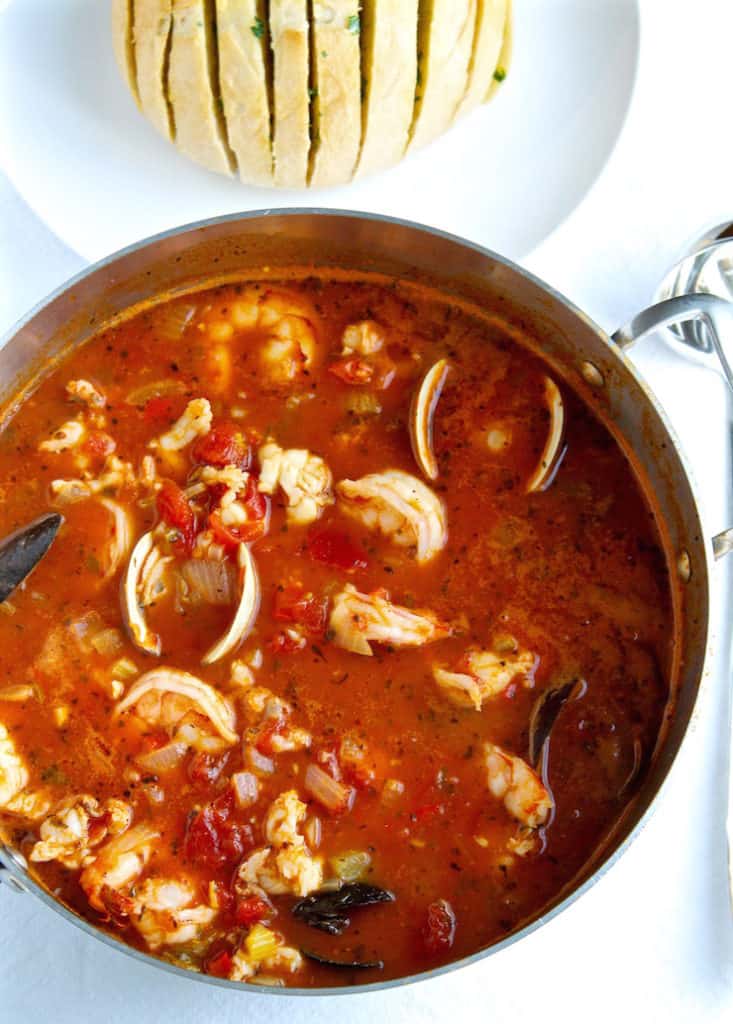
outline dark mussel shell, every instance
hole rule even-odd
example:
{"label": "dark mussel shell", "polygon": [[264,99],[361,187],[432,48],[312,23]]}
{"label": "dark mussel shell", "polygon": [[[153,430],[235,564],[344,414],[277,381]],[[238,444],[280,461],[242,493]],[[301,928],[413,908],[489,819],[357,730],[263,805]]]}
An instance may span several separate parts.
{"label": "dark mussel shell", "polygon": [[302,955],[311,960],[327,967],[342,969],[354,969],[358,970],[371,969],[384,970],[384,961],[380,960],[372,961],[339,961],[328,958],[307,950],[303,949],[301,951]]}
{"label": "dark mussel shell", "polygon": [[29,575],[44,556],[52,544],[63,521],[63,517],[58,513],[47,513],[0,541],[0,603],[4,602],[22,581]]}
{"label": "dark mussel shell", "polygon": [[544,745],[565,703],[575,694],[579,695],[583,687],[582,681],[575,679],[558,686],[550,687],[541,694],[535,703],[531,713],[529,725],[529,760],[532,765],[536,765],[538,761]]}
{"label": "dark mussel shell", "polygon": [[350,925],[349,910],[375,904],[394,901],[395,897],[392,892],[370,884],[355,882],[344,884],[338,890],[317,892],[301,900],[293,906],[292,911],[294,916],[310,926],[334,935],[340,934]]}

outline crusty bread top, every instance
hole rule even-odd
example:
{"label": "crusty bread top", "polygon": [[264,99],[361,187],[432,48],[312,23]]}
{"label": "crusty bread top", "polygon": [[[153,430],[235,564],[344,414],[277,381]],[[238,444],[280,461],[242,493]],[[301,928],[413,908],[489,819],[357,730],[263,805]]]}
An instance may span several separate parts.
{"label": "crusty bread top", "polygon": [[169,93],[175,120],[177,146],[187,156],[209,169],[226,174],[231,174],[233,161],[224,138],[212,83],[211,26],[207,24],[207,7],[203,0],[173,0],[173,27],[169,71]]}
{"label": "crusty bread top", "polygon": [[219,53],[219,78],[224,116],[226,120],[229,144],[236,155],[240,176],[244,182],[259,185],[272,185],[274,181],[267,71],[269,55],[266,51],[264,0],[216,0],[217,34]]}
{"label": "crusty bread top", "polygon": [[167,97],[165,75],[166,58],[172,29],[172,0],[134,0],[134,35],[136,74],[141,107],[143,111],[159,132],[166,138],[172,138],[174,134],[172,113]]}
{"label": "crusty bread top", "polygon": [[136,102],[140,107],[140,102],[137,83],[133,42],[133,29],[132,0],[112,0],[111,15],[113,47],[118,66]]}
{"label": "crusty bread top", "polygon": [[311,158],[310,183],[316,187],[348,182],[354,173],[361,137],[361,88],[359,0],[329,0],[328,4],[316,2],[312,6],[312,23],[313,53],[311,59],[313,71],[313,147]]}
{"label": "crusty bread top", "polygon": [[270,0],[269,19],[274,66],[274,175],[276,185],[284,187],[301,187],[306,186],[310,145],[309,60],[309,26],[306,0]]}
{"label": "crusty bread top", "polygon": [[363,100],[363,137],[357,172],[358,177],[399,162],[404,153],[413,116],[417,75],[417,48],[418,0],[392,0],[387,5],[381,0],[365,0],[361,16],[362,26],[363,77],[365,88]]}
{"label": "crusty bread top", "polygon": [[461,116],[485,101],[498,61],[504,38],[504,29],[507,16],[507,0],[478,0],[476,28],[466,90],[457,110],[457,116]]}
{"label": "crusty bread top", "polygon": [[420,81],[416,96],[416,107],[409,149],[417,149],[446,130],[452,122],[458,105],[465,92],[476,24],[476,0],[433,0],[421,7],[418,49],[423,54],[419,67]]}

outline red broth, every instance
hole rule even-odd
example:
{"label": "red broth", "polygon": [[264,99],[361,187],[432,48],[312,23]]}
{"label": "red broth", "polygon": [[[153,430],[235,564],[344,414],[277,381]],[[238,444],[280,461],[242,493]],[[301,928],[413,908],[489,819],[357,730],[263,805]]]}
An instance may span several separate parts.
{"label": "red broth", "polygon": [[[477,952],[536,917],[582,869],[626,807],[648,768],[670,694],[673,624],[669,583],[654,517],[620,448],[577,396],[559,384],[565,427],[556,453],[545,451],[553,424],[545,366],[491,317],[458,309],[440,295],[362,281],[309,280],[281,285],[223,286],[151,308],[92,339],[39,385],[0,434],[0,527],[3,535],[52,507],[66,520],[48,556],[0,611],[0,724],[0,799],[4,828],[41,883],[72,909],[130,944],[193,969],[254,983],[317,986],[364,983],[412,974]],[[435,405],[432,444],[439,476],[426,480],[410,447],[410,402],[424,374],[441,358],[451,367]],[[543,693],[567,685],[569,692],[540,760],[530,764],[530,719]],[[226,633],[253,570],[255,564],[261,595],[241,638],[210,663],[201,662]],[[131,549],[151,532],[140,580],[129,569]],[[125,622],[120,583],[128,573],[132,598]],[[544,456],[542,488],[526,490]]]}

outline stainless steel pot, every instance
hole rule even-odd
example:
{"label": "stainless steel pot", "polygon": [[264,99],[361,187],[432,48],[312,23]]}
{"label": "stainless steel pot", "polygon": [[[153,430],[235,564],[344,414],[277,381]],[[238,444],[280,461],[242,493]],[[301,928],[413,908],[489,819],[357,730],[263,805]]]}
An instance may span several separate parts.
{"label": "stainless steel pot", "polygon": [[[712,296],[685,296],[664,301],[640,314],[628,327],[611,338],[566,299],[506,259],[464,240],[399,220],[370,215],[318,210],[274,210],[219,218],[171,231],[133,246],[87,269],[36,308],[13,330],[0,354],[0,407],[6,417],[40,377],[77,346],[131,308],[163,293],[173,294],[263,271],[276,277],[280,268],[299,266],[326,273],[330,267],[388,274],[424,283],[491,309],[523,334],[568,386],[577,391],[608,425],[633,464],[658,516],[673,589],[680,638],[675,667],[674,711],[640,791],[593,858],[542,915],[500,943],[445,967],[389,982],[360,986],[356,991],[387,988],[450,971],[496,952],[552,918],[596,881],[638,833],[677,754],[691,718],[704,668],[708,642],[709,578],[712,556],[726,553],[733,545],[733,529],[710,540],[704,536],[698,505],[680,448],[659,405],[622,351],[644,334],[664,325],[702,319],[717,353],[721,350],[717,338],[723,319],[731,320],[732,305]],[[134,957],[185,977],[242,990],[241,984],[192,973],[128,947],[61,905],[29,876],[25,862],[0,836],[0,879],[21,892],[30,892],[82,930]],[[346,993],[355,989],[245,988],[257,995]]]}

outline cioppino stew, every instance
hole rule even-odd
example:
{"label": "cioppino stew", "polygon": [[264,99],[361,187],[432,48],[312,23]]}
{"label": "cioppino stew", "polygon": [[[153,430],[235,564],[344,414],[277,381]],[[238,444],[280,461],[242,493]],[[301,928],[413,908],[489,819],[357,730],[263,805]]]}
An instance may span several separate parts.
{"label": "cioppino stew", "polygon": [[614,436],[498,316],[399,281],[306,276],[225,285],[144,307],[75,350],[19,406],[0,435],[0,536],[53,509],[65,518],[49,554],[0,608],[0,813],[6,840],[26,857],[31,872],[56,899],[126,943],[184,967],[244,983],[310,987],[364,983],[418,973],[486,948],[541,914],[583,869],[632,798],[653,756],[670,698],[674,630],[669,580],[653,512]]}

